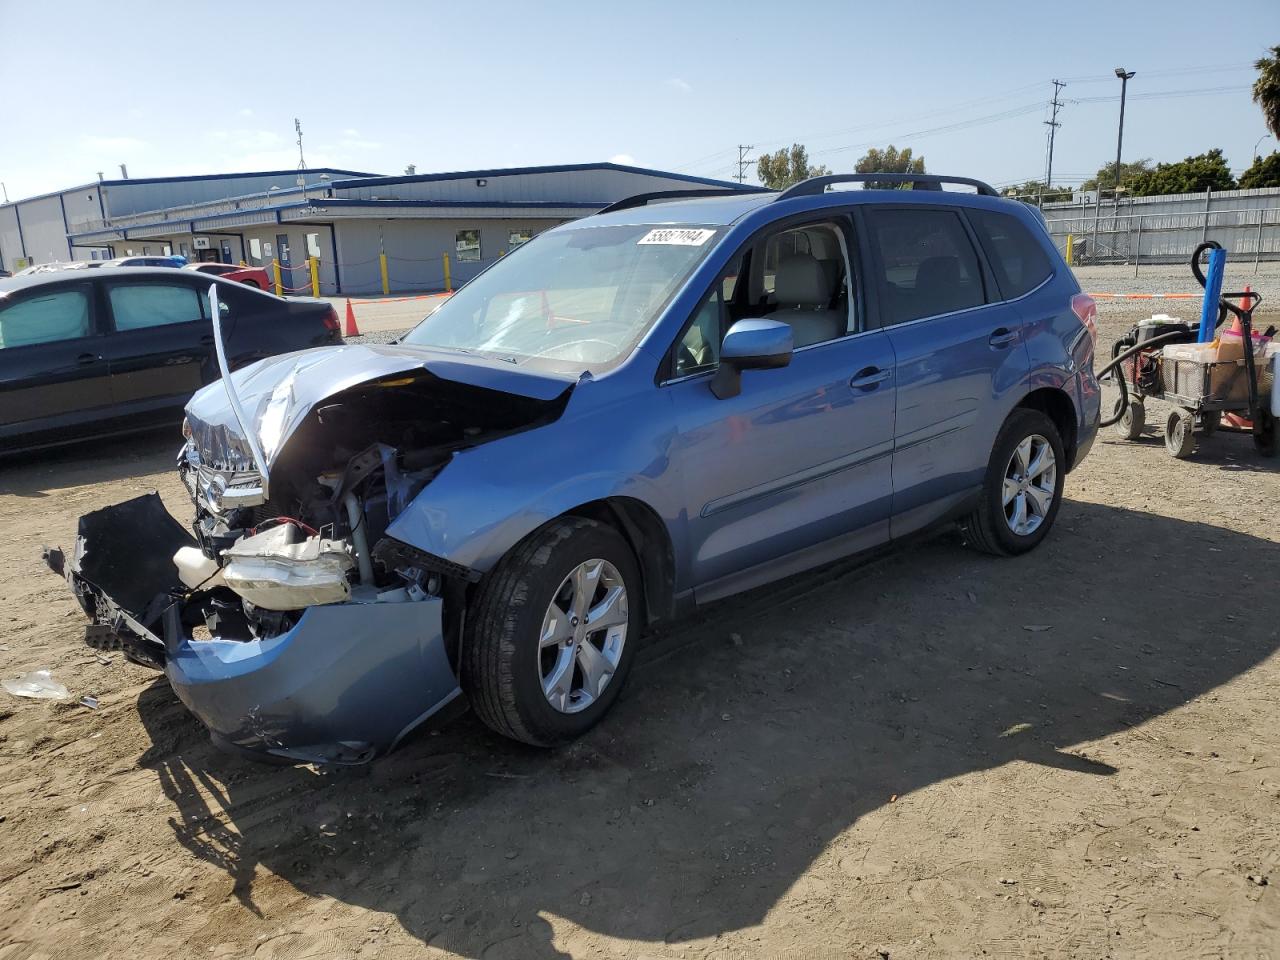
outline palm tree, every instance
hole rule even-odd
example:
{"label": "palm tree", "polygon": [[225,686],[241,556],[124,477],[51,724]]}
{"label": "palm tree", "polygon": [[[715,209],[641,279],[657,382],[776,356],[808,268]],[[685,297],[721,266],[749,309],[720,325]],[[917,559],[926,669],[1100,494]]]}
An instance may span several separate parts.
{"label": "palm tree", "polygon": [[1259,106],[1263,112],[1265,122],[1273,135],[1280,139],[1280,46],[1270,47],[1271,56],[1261,58],[1253,65],[1260,72],[1252,88],[1252,98]]}

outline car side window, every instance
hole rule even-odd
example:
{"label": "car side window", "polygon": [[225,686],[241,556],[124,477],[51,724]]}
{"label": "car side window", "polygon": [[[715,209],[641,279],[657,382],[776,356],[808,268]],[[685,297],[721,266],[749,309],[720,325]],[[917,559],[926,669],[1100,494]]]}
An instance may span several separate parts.
{"label": "car side window", "polygon": [[823,221],[783,229],[764,238],[759,276],[760,296],[758,315],[791,324],[794,335],[794,344],[798,348],[839,338],[855,330],[856,326],[850,304],[850,274],[845,232],[836,221]]}
{"label": "car side window", "polygon": [[80,290],[64,290],[21,300],[0,308],[0,349],[71,340],[89,336],[91,331],[88,295]]}
{"label": "car side window", "polygon": [[718,364],[721,344],[725,333],[731,324],[730,309],[741,273],[743,257],[740,253],[711,287],[698,306],[676,344],[674,360],[674,376],[683,377],[715,369]]}
{"label": "car side window", "polygon": [[882,321],[886,326],[971,308],[986,303],[979,258],[960,217],[955,211],[930,209],[870,209],[866,217],[880,272]]}
{"label": "car side window", "polygon": [[1015,216],[984,210],[970,210],[969,215],[993,269],[1002,294],[1006,300],[1021,297],[1043,283],[1053,272],[1052,263],[1041,245],[1026,227]]}
{"label": "car side window", "polygon": [[194,288],[184,285],[156,283],[111,285],[108,294],[117,332],[198,321],[208,316],[200,296]]}

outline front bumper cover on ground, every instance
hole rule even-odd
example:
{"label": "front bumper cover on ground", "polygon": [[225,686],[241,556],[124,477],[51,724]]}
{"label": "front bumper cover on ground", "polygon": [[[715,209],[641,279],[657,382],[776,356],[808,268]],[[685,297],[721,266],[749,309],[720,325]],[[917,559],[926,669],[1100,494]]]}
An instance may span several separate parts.
{"label": "front bumper cover on ground", "polygon": [[134,659],[162,667],[180,699],[208,727],[216,744],[262,758],[289,762],[362,763],[394,747],[407,733],[457,699],[461,693],[445,647],[441,598],[404,602],[351,602],[307,608],[292,628],[266,640],[194,639],[183,621],[184,591],[171,558],[178,548],[195,543],[154,493],[82,516],[76,548],[68,564],[56,549],[45,552],[51,569],[65,576],[93,624],[85,639],[101,647],[104,633],[111,633]]}

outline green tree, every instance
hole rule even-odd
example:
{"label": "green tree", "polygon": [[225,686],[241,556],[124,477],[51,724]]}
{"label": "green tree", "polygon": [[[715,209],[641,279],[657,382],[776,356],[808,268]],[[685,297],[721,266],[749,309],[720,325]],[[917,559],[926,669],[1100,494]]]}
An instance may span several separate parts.
{"label": "green tree", "polygon": [[1280,152],[1274,152],[1266,157],[1256,157],[1252,165],[1240,176],[1239,187],[1243,189],[1248,189],[1270,187],[1280,187]]}
{"label": "green tree", "polygon": [[772,154],[764,154],[757,160],[757,176],[762,184],[771,190],[781,190],[809,178],[829,174],[831,170],[821,165],[810,165],[806,148],[801,144],[795,143],[789,149],[783,148]]}
{"label": "green tree", "polygon": [[[1087,180],[1081,185],[1081,190],[1085,191],[1100,190],[1111,193],[1115,188],[1115,170],[1114,163],[1110,162],[1100,167],[1094,177]],[[1152,161],[1148,158],[1120,164],[1120,182],[1123,187],[1127,188],[1129,181],[1134,177],[1152,170]]]}
{"label": "green tree", "polygon": [[1280,140],[1280,46],[1272,46],[1270,50],[1271,56],[1258,59],[1254,65],[1259,74],[1252,87],[1252,98],[1262,110],[1265,123],[1275,137]]}
{"label": "green tree", "polygon": [[1065,186],[1050,186],[1039,180],[1030,180],[1016,186],[1007,187],[1003,192],[1006,197],[1011,197],[1034,203],[1040,198],[1045,203],[1070,200],[1073,194],[1072,188]]}
{"label": "green tree", "polygon": [[1203,154],[1186,158],[1180,162],[1158,164],[1153,170],[1136,175],[1126,182],[1125,186],[1132,196],[1142,196],[1202,192],[1208,189],[1227,190],[1236,188],[1236,183],[1221,149],[1215,148]]}
{"label": "green tree", "polygon": [[[924,157],[914,157],[912,148],[906,148],[900,151],[892,144],[885,149],[871,148],[856,164],[855,171],[859,173],[926,173]],[[905,185],[889,182],[867,182],[865,188],[869,189],[883,189],[903,187]]]}

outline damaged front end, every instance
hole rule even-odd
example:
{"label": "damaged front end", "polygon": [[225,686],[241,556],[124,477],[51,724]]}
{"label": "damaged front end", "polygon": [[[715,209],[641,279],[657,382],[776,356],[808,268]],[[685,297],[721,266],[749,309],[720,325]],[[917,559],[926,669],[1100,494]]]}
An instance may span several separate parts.
{"label": "damaged front end", "polygon": [[82,516],[73,555],[48,551],[48,564],[67,579],[91,622],[85,637],[92,647],[121,649],[133,660],[162,668],[185,705],[205,723],[218,745],[288,762],[362,763],[390,749],[412,730],[460,697],[455,661],[467,588],[480,574],[386,535],[387,527],[406,511],[432,509],[423,491],[454,457],[471,447],[549,422],[562,413],[572,383],[536,377],[524,385],[499,372],[501,390],[484,383],[484,368],[463,371],[410,349],[341,347],[266,361],[232,375],[270,470],[265,477],[218,383],[204,389],[189,403],[177,468],[195,509],[189,531],[169,514],[155,493]]}

